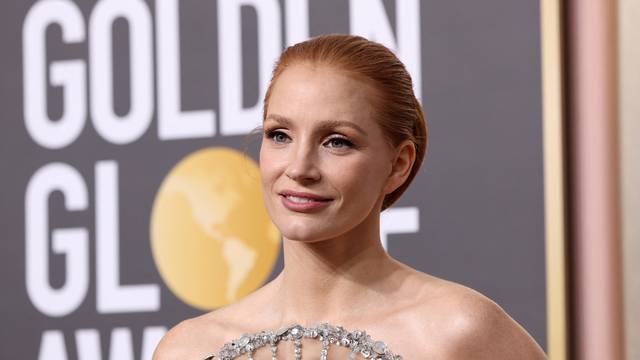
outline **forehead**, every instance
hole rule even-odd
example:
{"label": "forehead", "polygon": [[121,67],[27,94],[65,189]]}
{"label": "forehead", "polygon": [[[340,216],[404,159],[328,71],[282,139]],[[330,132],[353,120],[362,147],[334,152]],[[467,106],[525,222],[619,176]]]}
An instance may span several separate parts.
{"label": "forehead", "polygon": [[268,114],[278,114],[293,119],[313,120],[324,119],[353,121],[362,126],[374,126],[372,103],[375,93],[373,87],[365,81],[351,75],[345,71],[336,69],[326,65],[297,64],[289,67],[280,74],[273,87],[268,107]]}

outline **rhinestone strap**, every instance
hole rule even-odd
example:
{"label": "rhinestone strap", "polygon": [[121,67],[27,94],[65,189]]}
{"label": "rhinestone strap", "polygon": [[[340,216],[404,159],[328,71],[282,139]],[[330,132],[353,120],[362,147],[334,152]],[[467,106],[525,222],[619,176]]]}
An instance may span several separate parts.
{"label": "rhinestone strap", "polygon": [[325,322],[313,327],[306,328],[298,324],[283,327],[275,331],[263,331],[251,334],[247,333],[242,335],[239,339],[235,339],[223,345],[216,355],[211,355],[203,360],[211,360],[215,359],[224,360],[232,360],[246,354],[248,359],[252,360],[254,351],[262,346],[270,345],[271,355],[271,360],[277,360],[277,346],[280,341],[294,341],[294,356],[296,360],[302,360],[302,338],[314,339],[322,342],[322,349],[320,355],[320,360],[326,360],[330,345],[334,344],[351,349],[348,360],[355,360],[359,353],[364,359],[379,360],[402,360],[401,356],[392,353],[382,341],[375,341],[364,331],[357,330],[347,331],[341,326],[333,326]]}

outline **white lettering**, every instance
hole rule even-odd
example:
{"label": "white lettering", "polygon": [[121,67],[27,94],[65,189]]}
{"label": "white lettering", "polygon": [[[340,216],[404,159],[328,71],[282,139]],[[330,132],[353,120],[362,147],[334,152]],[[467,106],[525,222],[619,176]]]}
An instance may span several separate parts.
{"label": "white lettering", "polygon": [[65,0],[37,1],[28,12],[23,27],[23,99],[25,126],[32,139],[39,145],[51,149],[63,148],[77,139],[83,129],[86,116],[86,71],[84,62],[80,60],[71,60],[52,62],[50,69],[50,81],[52,85],[64,87],[63,110],[63,116],[57,121],[50,120],[47,109],[46,61],[45,38],[47,27],[52,24],[57,24],[61,27],[63,39],[66,43],[73,43],[85,41],[85,25],[81,12],[73,2]]}
{"label": "white lettering", "polygon": [[109,360],[133,360],[133,348],[131,334],[130,330],[126,328],[116,328],[112,330],[111,336],[111,340],[109,354]]}
{"label": "white lettering", "polygon": [[[138,139],[148,128],[152,120],[153,106],[153,80],[152,35],[151,15],[146,4],[140,0],[129,0],[125,1],[111,0],[101,0],[96,5],[91,15],[90,24],[90,34],[89,55],[90,63],[91,115],[95,129],[106,140],[115,144],[128,144]],[[131,106],[127,115],[119,116],[114,112],[113,101],[112,31],[112,24],[119,17],[126,19],[129,25],[130,42]]]}
{"label": "white lettering", "polygon": [[76,346],[79,360],[99,360],[102,358],[101,354],[100,335],[97,329],[80,329],[75,332],[76,342]]}
{"label": "white lettering", "polygon": [[66,348],[64,341],[64,337],[62,332],[58,330],[49,330],[44,332],[43,332],[39,351],[38,360],[67,360],[68,358]]}
{"label": "white lettering", "polygon": [[281,22],[279,3],[274,0],[227,0],[218,2],[218,17],[219,29],[218,34],[220,74],[220,94],[221,134],[226,135],[238,135],[247,133],[260,124],[261,120],[262,101],[258,101],[254,106],[245,109],[242,105],[243,91],[241,41],[241,23],[240,10],[241,6],[253,6],[257,13],[258,25],[259,99],[263,99],[270,79],[274,63],[282,49],[281,30],[280,26]]}
{"label": "white lettering", "polygon": [[158,344],[167,331],[166,327],[155,326],[157,327],[146,327],[143,333],[142,356],[141,355],[142,360],[152,360],[153,354]]}
{"label": "white lettering", "polygon": [[119,228],[118,175],[117,163],[113,161],[100,161],[95,165],[96,207],[95,211],[96,237],[97,297],[96,301],[97,309],[100,313],[114,313],[148,311],[158,311],[160,307],[160,292],[157,284],[132,285],[120,285],[119,256]]}
{"label": "white lettering", "polygon": [[27,293],[34,306],[41,312],[49,316],[59,317],[67,315],[79,307],[88,292],[89,280],[88,231],[83,228],[56,229],[52,231],[52,249],[54,253],[65,255],[66,262],[65,283],[60,289],[53,289],[49,283],[48,224],[48,197],[55,191],[60,191],[64,196],[65,206],[68,211],[79,211],[86,210],[88,206],[88,198],[86,186],[80,174],[71,166],[61,163],[51,163],[40,168],[31,178],[28,184],[25,199],[26,280]]}
{"label": "white lettering", "polygon": [[391,208],[387,209],[381,213],[380,226],[380,236],[382,244],[386,251],[388,248],[388,234],[394,234],[417,233],[419,230],[419,207],[404,207],[402,208]]}
{"label": "white lettering", "polygon": [[209,137],[215,135],[215,114],[213,110],[191,111],[181,111],[181,88],[179,38],[179,8],[177,0],[163,0],[155,2],[156,12],[156,32],[158,95],[158,135],[161,140],[204,137]]}
{"label": "white lettering", "polygon": [[307,40],[309,37],[309,9],[308,0],[286,0],[285,4],[286,40],[288,46]]}

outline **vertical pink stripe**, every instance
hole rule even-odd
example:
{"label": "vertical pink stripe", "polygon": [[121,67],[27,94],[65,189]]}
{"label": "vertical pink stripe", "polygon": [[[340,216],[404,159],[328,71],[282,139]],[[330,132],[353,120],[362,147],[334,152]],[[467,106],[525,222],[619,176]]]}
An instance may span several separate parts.
{"label": "vertical pink stripe", "polygon": [[568,14],[569,34],[569,118],[571,165],[571,204],[574,258],[574,279],[573,298],[575,327],[574,340],[576,358],[582,360],[618,360],[623,358],[621,309],[622,305],[618,182],[619,178],[617,146],[617,67],[616,0],[569,0]]}

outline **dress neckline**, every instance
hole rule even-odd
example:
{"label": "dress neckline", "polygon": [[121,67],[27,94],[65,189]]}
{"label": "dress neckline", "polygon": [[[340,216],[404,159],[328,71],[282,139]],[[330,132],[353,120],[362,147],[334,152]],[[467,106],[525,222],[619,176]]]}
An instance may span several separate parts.
{"label": "dress neckline", "polygon": [[333,345],[349,348],[351,352],[348,359],[353,360],[359,355],[366,359],[375,360],[402,360],[401,356],[392,352],[383,341],[373,339],[363,330],[355,330],[349,331],[338,325],[334,326],[325,321],[315,326],[305,327],[299,324],[293,324],[282,327],[275,331],[265,330],[254,333],[245,333],[240,337],[224,344],[215,354],[210,355],[202,360],[232,360],[246,354],[248,359],[252,360],[254,351],[264,346],[270,346],[272,360],[277,360],[277,346],[280,341],[292,341],[294,345],[294,356],[296,360],[302,360],[302,339],[308,339],[322,342],[322,349],[320,355],[320,360],[326,360],[329,347]]}

